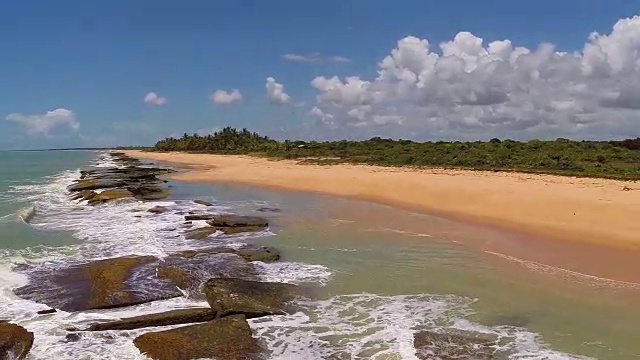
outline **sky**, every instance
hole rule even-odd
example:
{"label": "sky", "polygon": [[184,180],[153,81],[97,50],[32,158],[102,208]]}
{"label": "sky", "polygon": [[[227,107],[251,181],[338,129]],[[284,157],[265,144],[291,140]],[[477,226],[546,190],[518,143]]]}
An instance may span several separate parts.
{"label": "sky", "polygon": [[640,136],[640,15],[640,0],[541,0],[534,2],[506,0],[425,1],[421,0],[296,0],[124,0],[96,1],[6,0],[0,6],[0,149],[133,145],[149,145],[166,136],[181,136],[184,132],[206,134],[226,126],[245,128],[279,139],[363,139],[375,136],[421,140],[486,140],[494,137],[524,140],[536,138],[614,139]]}

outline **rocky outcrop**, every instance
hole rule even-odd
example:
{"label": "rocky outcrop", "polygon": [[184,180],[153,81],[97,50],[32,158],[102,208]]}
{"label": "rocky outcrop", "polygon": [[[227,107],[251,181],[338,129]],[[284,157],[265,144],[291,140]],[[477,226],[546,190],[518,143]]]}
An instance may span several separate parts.
{"label": "rocky outcrop", "polygon": [[0,323],[0,360],[14,360],[25,359],[33,344],[34,340],[34,334],[28,331],[22,327],[11,323]]}
{"label": "rocky outcrop", "polygon": [[262,207],[255,210],[258,212],[265,212],[276,213],[282,211],[278,208],[268,207]]}
{"label": "rocky outcrop", "polygon": [[166,212],[170,210],[166,207],[162,206],[155,206],[147,210],[149,212],[155,214],[161,214]]}
{"label": "rocky outcrop", "polygon": [[92,324],[85,331],[124,330],[130,330],[148,327],[165,326],[181,324],[205,322],[216,319],[217,312],[209,308],[193,308],[191,309],[182,309],[152,314],[133,317],[109,322]]}
{"label": "rocky outcrop", "polygon": [[230,227],[253,227],[264,228],[268,226],[268,220],[260,217],[254,216],[228,215],[219,215],[208,221],[207,222],[210,226],[223,228]]}
{"label": "rocky outcrop", "polygon": [[470,335],[442,333],[431,331],[422,331],[414,334],[414,346],[417,350],[416,354],[419,359],[453,359],[491,360],[496,350],[496,342],[488,339],[477,338]]}
{"label": "rocky outcrop", "polygon": [[88,200],[89,205],[94,205],[105,203],[114,200],[126,198],[133,198],[135,194],[126,189],[109,189],[111,190],[106,190],[99,193],[89,199]]}
{"label": "rocky outcrop", "polygon": [[29,273],[30,283],[13,291],[19,296],[65,311],[80,311],[94,309],[104,309],[122,307],[140,304],[156,300],[178,297],[183,295],[176,286],[167,281],[156,281],[146,280],[145,285],[130,282],[134,274],[155,269],[156,258],[151,256],[142,257],[123,257],[100,260],[63,268],[49,269],[44,268]]}
{"label": "rocky outcrop", "polygon": [[260,348],[256,340],[252,336],[251,330],[243,315],[236,315],[227,317],[202,324],[187,326],[159,332],[146,333],[134,339],[134,343],[141,353],[146,354],[150,359],[159,360],[216,359],[223,360],[256,359],[260,357]]}
{"label": "rocky outcrop", "polygon": [[213,214],[189,214],[191,215],[186,215],[185,218],[186,221],[194,221],[207,220],[211,220],[215,218],[217,216]]}
{"label": "rocky outcrop", "polygon": [[187,230],[184,234],[185,238],[190,239],[204,239],[218,232],[217,228],[206,226],[208,227],[204,227],[192,229]]}
{"label": "rocky outcrop", "polygon": [[202,200],[194,200],[194,203],[209,207],[212,206],[213,206],[213,204],[209,202]]}
{"label": "rocky outcrop", "polygon": [[284,314],[287,303],[297,296],[297,287],[294,285],[281,283],[263,282],[230,278],[218,278],[216,279],[210,279],[204,284],[203,288],[207,301],[213,310],[217,311],[221,314],[235,314],[240,313],[255,316],[260,316]]}

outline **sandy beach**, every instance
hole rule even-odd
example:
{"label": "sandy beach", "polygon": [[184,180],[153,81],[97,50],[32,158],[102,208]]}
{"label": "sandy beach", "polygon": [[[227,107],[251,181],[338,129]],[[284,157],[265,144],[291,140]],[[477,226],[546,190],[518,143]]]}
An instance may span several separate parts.
{"label": "sandy beach", "polygon": [[392,168],[358,165],[301,165],[294,161],[275,161],[256,157],[174,153],[155,153],[128,151],[131,156],[175,163],[192,169],[173,176],[177,180],[201,182],[228,182],[291,190],[308,191],[372,201],[433,214],[492,224],[560,239],[631,249],[640,249],[640,222],[637,217],[640,212],[640,184],[612,180],[515,173],[433,169]]}

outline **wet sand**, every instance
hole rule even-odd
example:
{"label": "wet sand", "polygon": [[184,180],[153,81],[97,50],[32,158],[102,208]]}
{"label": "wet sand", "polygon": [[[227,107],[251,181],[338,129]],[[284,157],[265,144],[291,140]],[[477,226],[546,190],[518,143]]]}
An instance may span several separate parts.
{"label": "wet sand", "polygon": [[152,153],[128,151],[131,156],[175,163],[190,169],[172,176],[179,181],[236,183],[272,188],[314,192],[387,204],[490,228],[499,228],[502,235],[486,236],[468,242],[489,254],[507,261],[514,261],[496,254],[506,255],[590,275],[631,282],[640,282],[640,222],[636,219],[640,211],[640,184],[611,180],[514,173],[432,169],[393,168],[358,165],[301,165],[294,161],[274,161],[256,157],[173,153]]}

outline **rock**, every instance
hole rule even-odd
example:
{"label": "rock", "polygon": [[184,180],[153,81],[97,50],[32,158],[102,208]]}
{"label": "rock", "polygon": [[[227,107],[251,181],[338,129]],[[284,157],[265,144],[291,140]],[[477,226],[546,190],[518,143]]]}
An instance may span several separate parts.
{"label": "rock", "polygon": [[194,200],[194,203],[206,206],[208,207],[213,206],[213,204],[209,202],[202,200]]}
{"label": "rock", "polygon": [[126,330],[137,329],[147,327],[165,326],[190,323],[205,322],[215,320],[217,312],[209,308],[193,308],[191,309],[181,309],[146,315],[139,316],[103,323],[98,323],[90,325],[85,331]]}
{"label": "rock", "polygon": [[265,230],[265,228],[261,226],[239,226],[235,227],[218,227],[217,229],[221,231],[226,235],[230,235],[242,233],[253,232],[257,232]]}
{"label": "rock", "polygon": [[461,359],[490,360],[494,358],[493,355],[496,350],[496,345],[495,341],[477,338],[470,335],[439,333],[431,331],[422,331],[414,334],[414,346],[417,350],[416,354],[419,359]]}
{"label": "rock", "polygon": [[269,207],[263,207],[256,209],[256,211],[261,212],[269,212],[273,213],[280,212],[281,210],[277,208]]}
{"label": "rock", "polygon": [[165,199],[170,195],[169,189],[156,186],[141,186],[137,187],[129,187],[128,190],[133,193],[135,198],[139,200],[145,200],[149,201]]}
{"label": "rock", "polygon": [[185,232],[184,234],[186,239],[203,239],[208,237],[212,235],[218,231],[219,230],[213,227],[200,227],[202,228],[191,229]]}
{"label": "rock", "polygon": [[155,360],[170,360],[209,359],[225,360],[258,359],[261,350],[256,340],[252,336],[251,330],[244,316],[237,315],[227,317],[202,324],[186,326],[174,329],[158,332],[152,332],[144,334],[134,339],[134,344],[142,353]]}
{"label": "rock", "polygon": [[64,342],[66,343],[71,342],[76,342],[80,340],[81,339],[81,335],[76,333],[70,333],[66,335],[65,338]]}
{"label": "rock", "polygon": [[120,187],[125,185],[125,181],[114,179],[82,179],[84,180],[79,180],[74,184],[69,186],[68,189],[71,192],[75,192],[87,190],[95,190],[99,189]]}
{"label": "rock", "polygon": [[89,204],[94,206],[96,205],[105,203],[114,200],[126,198],[131,198],[135,195],[129,191],[125,189],[112,189],[110,190],[106,190],[94,196],[90,199],[88,201]]}
{"label": "rock", "polygon": [[217,311],[221,314],[235,314],[240,313],[255,316],[260,316],[284,314],[285,305],[296,296],[297,286],[283,283],[262,282],[230,278],[216,278],[208,280],[204,285],[203,288],[207,301],[213,310]]}
{"label": "rock", "polygon": [[268,220],[260,217],[252,216],[228,215],[220,215],[206,222],[213,227],[268,227]]}
{"label": "rock", "polygon": [[45,309],[47,310],[42,310],[37,312],[37,314],[41,315],[55,313],[58,311],[55,309]]}
{"label": "rock", "polygon": [[11,323],[0,323],[0,360],[10,360],[25,359],[33,344],[34,338],[34,333],[28,331],[22,327]]}
{"label": "rock", "polygon": [[184,258],[192,258],[200,254],[205,254],[225,253],[237,255],[241,257],[246,261],[251,262],[255,261],[268,262],[274,262],[280,260],[280,254],[278,250],[272,247],[260,246],[258,247],[248,246],[240,249],[226,248],[221,248],[217,247],[201,250],[188,250],[178,253],[177,255]]}
{"label": "rock", "polygon": [[158,266],[156,272],[158,277],[169,281],[177,286],[186,293],[189,297],[202,297],[201,285],[209,278],[228,277],[232,277],[250,280],[255,280],[259,279],[259,274],[254,265],[248,262],[243,258],[238,255],[231,253],[203,251],[195,254],[189,253],[180,253],[171,255],[165,258]]}
{"label": "rock", "polygon": [[176,286],[166,280],[158,279],[153,279],[157,265],[155,257],[149,256],[141,257],[122,257],[99,260],[77,265],[58,268],[49,268],[45,267],[33,270],[28,274],[30,282],[26,285],[14,290],[18,296],[65,311],[81,311],[95,309],[105,309],[129,306],[145,303],[157,300],[179,297],[183,295]]}
{"label": "rock", "polygon": [[211,220],[215,218],[216,216],[217,215],[209,214],[197,214],[193,215],[186,215],[185,218],[186,221],[203,220]]}
{"label": "rock", "polygon": [[147,210],[147,211],[151,213],[157,214],[161,214],[166,212],[170,210],[169,209],[165,207],[161,206],[156,206],[154,207]]}

